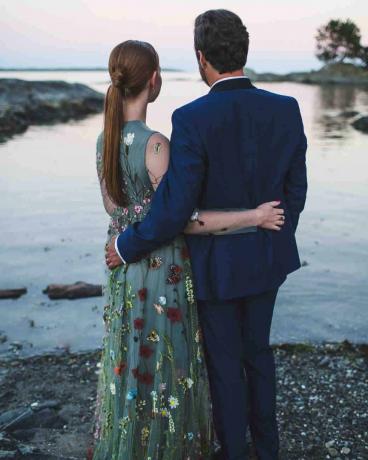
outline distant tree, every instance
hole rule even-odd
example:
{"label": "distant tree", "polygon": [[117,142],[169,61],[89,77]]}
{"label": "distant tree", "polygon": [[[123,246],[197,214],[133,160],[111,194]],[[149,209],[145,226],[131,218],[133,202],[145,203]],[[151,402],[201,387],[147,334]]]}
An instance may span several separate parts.
{"label": "distant tree", "polygon": [[333,62],[344,62],[344,60],[349,59],[353,60],[357,58],[361,58],[362,48],[361,43],[360,45],[361,36],[359,27],[349,19],[345,20],[333,19],[328,22],[328,24],[323,26],[318,29],[316,37],[317,58],[326,63]]}

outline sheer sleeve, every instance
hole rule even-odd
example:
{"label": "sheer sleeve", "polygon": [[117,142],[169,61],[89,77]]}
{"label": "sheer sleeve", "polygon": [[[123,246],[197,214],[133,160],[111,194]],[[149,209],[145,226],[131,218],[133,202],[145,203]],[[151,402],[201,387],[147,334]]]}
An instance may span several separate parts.
{"label": "sheer sleeve", "polygon": [[152,186],[155,191],[168,168],[170,155],[169,141],[166,137],[159,133],[154,133],[150,138],[147,144],[145,158],[145,163],[146,169],[152,185]]}
{"label": "sheer sleeve", "polygon": [[105,180],[103,177],[103,151],[102,134],[100,134],[97,140],[96,151],[96,161],[97,173],[100,185],[101,194],[102,196],[103,204],[107,213],[112,217],[119,216],[122,212],[122,208],[117,205],[109,196],[107,192]]}

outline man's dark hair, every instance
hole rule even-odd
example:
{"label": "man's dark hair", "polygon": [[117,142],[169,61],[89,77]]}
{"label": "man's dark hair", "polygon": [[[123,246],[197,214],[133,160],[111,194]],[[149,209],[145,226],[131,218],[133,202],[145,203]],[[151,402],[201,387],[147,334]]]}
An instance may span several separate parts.
{"label": "man's dark hair", "polygon": [[210,10],[198,16],[195,21],[194,38],[194,44],[196,53],[198,58],[198,51],[201,51],[206,59],[220,73],[230,72],[244,68],[247,58],[249,43],[249,35],[247,30],[239,16],[230,11],[221,9]]}

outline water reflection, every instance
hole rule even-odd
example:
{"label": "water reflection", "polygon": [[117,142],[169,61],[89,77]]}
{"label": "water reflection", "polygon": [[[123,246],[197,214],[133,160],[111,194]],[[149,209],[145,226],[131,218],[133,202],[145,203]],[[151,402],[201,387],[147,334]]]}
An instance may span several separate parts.
{"label": "water reflection", "polygon": [[343,141],[348,139],[352,130],[351,125],[351,121],[363,111],[368,104],[368,88],[349,85],[323,85],[316,87],[317,97],[317,106],[314,111],[314,122],[318,127],[317,134],[319,138],[340,139]]}

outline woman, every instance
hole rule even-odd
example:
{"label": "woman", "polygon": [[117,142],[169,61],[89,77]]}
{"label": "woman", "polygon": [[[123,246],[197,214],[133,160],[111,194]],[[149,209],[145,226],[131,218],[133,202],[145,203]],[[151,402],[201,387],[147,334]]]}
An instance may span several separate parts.
{"label": "woman", "polygon": [[[215,439],[213,431],[209,393],[189,261],[183,235],[149,255],[138,263],[123,265],[109,271],[105,294],[104,320],[105,326],[94,430],[95,444],[93,460],[194,460],[211,458]],[[111,216],[107,242],[132,223],[143,218],[149,209],[152,196],[169,164],[169,142],[163,135],[150,129],[146,124],[147,105],[158,97],[161,86],[159,59],[153,47],[146,42],[126,41],[112,50],[109,60],[110,85],[105,99],[104,128],[97,141],[97,167],[105,209]],[[270,202],[252,210],[235,212],[199,211],[199,219],[189,223],[185,231],[189,233],[235,231],[244,227],[255,226],[278,230],[283,223],[283,210],[275,208],[279,202]]]}

